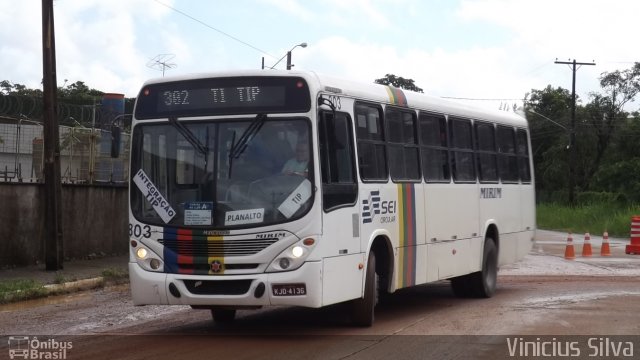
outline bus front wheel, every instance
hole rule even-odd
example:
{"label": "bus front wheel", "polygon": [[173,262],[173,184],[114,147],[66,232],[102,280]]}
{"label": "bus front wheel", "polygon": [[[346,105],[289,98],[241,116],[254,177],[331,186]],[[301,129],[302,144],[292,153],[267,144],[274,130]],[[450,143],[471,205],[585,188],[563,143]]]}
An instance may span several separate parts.
{"label": "bus front wheel", "polygon": [[358,326],[368,327],[372,326],[374,319],[374,309],[377,302],[378,287],[378,280],[375,270],[376,264],[375,253],[370,251],[370,253],[367,265],[365,283],[364,296],[358,299],[352,300],[351,305],[352,306],[351,313],[351,317],[354,324]]}

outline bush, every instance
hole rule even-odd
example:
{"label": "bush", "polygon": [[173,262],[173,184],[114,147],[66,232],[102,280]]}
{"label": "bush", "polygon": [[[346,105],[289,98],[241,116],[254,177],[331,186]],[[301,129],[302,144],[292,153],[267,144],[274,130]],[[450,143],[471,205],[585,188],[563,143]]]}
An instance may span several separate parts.
{"label": "bush", "polygon": [[624,206],[611,202],[609,203],[594,203],[587,205],[580,205],[573,207],[556,203],[542,203],[537,206],[537,222],[538,228],[542,229],[572,232],[578,234],[588,232],[599,235],[606,231],[612,236],[625,238],[629,236],[630,224],[631,217],[640,214],[640,206],[636,205],[630,206],[631,205]]}
{"label": "bush", "polygon": [[586,191],[588,192],[582,192],[577,194],[576,198],[578,205],[604,204],[614,204],[618,205],[623,206],[627,204],[627,197],[623,194],[620,193],[602,192]]}
{"label": "bush", "polygon": [[631,159],[603,165],[600,168],[594,175],[590,183],[590,189],[601,191],[612,193],[627,194],[625,201],[636,203],[640,203],[640,158],[631,158]]}

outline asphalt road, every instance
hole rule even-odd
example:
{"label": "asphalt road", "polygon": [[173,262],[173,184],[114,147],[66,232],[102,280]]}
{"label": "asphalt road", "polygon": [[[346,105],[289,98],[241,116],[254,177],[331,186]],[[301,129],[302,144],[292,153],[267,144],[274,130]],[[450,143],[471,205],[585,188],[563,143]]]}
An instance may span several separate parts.
{"label": "asphalt road", "polygon": [[0,359],[9,355],[9,349],[16,347],[8,342],[8,336],[37,336],[40,341],[59,342],[70,341],[74,347],[65,351],[66,359],[180,359],[193,357],[223,359],[302,358],[311,359],[435,359],[508,358],[522,350],[513,344],[514,339],[557,342],[553,350],[574,339],[583,356],[591,355],[589,344],[604,352],[616,340],[620,354],[632,344],[635,357],[640,350],[640,256],[624,255],[624,240],[612,242],[612,257],[598,257],[599,241],[594,239],[594,256],[570,261],[562,258],[564,248],[562,234],[539,232],[533,251],[520,263],[500,269],[497,293],[491,299],[461,299],[454,297],[447,281],[401,290],[376,309],[376,321],[372,328],[355,328],[350,325],[343,305],[317,309],[282,307],[239,312],[237,320],[232,326],[214,325],[207,310],[193,310],[188,307],[132,306],[127,285],[95,291],[9,305],[0,307],[0,334],[5,335],[0,341]]}

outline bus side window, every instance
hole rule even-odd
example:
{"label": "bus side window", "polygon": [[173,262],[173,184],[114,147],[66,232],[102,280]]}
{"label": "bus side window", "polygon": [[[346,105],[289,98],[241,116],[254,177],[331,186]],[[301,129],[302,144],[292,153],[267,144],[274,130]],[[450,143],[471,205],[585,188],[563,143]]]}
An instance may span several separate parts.
{"label": "bus side window", "polygon": [[419,116],[422,159],[422,166],[425,180],[428,182],[450,182],[448,147],[446,128],[446,118],[442,115],[438,115],[421,112]]}
{"label": "bus side window", "polygon": [[529,157],[527,135],[527,131],[522,129],[517,129],[517,152],[518,158],[519,172],[520,178],[523,183],[531,183],[531,175]]}
{"label": "bus side window", "polygon": [[356,104],[355,110],[357,134],[358,164],[361,178],[365,180],[386,182],[388,178],[387,162],[385,138],[383,131],[382,118],[382,113],[380,107],[372,105],[360,104]]}
{"label": "bus side window", "polygon": [[498,182],[498,172],[495,139],[495,129],[493,124],[475,121],[475,125],[477,157],[480,182],[485,183]]}
{"label": "bus side window", "polygon": [[385,121],[387,128],[387,139],[389,159],[392,159],[389,163],[391,178],[395,181],[420,181],[421,177],[419,155],[419,148],[416,134],[417,130],[415,112],[403,110],[387,107],[385,114]]}
{"label": "bus side window", "polygon": [[454,181],[459,182],[475,182],[476,180],[471,124],[470,120],[453,118],[450,118],[449,121],[451,141],[452,173]]}
{"label": "bus side window", "polygon": [[344,113],[335,113],[335,119],[332,112],[321,112],[319,128],[321,173],[323,194],[323,210],[330,211],[337,208],[355,204],[357,196],[357,187],[354,156],[354,151],[351,121],[348,115]]}
{"label": "bus side window", "polygon": [[499,171],[502,182],[507,183],[511,183],[518,182],[519,178],[518,171],[518,159],[516,154],[515,135],[514,129],[510,127],[498,126],[497,137],[498,149],[499,155],[498,159],[499,163]]}

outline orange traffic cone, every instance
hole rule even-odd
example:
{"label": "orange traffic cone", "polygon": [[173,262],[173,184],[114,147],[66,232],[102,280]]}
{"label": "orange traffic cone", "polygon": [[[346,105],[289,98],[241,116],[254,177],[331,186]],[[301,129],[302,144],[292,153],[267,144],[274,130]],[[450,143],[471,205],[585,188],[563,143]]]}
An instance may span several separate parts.
{"label": "orange traffic cone", "polygon": [[571,233],[568,233],[566,249],[565,250],[565,259],[570,260],[574,260],[575,258],[575,254],[573,242],[573,238]]}
{"label": "orange traffic cone", "polygon": [[632,216],[631,229],[630,240],[630,244],[626,245],[625,250],[625,254],[633,254],[640,255],[640,216]]}
{"label": "orange traffic cone", "polygon": [[603,236],[603,240],[602,242],[600,255],[603,256],[611,256],[610,247],[609,243],[608,232],[604,232]]}
{"label": "orange traffic cone", "polygon": [[582,256],[585,257],[591,257],[592,255],[592,249],[590,241],[590,235],[589,233],[585,233],[584,238],[584,242],[582,250]]}

